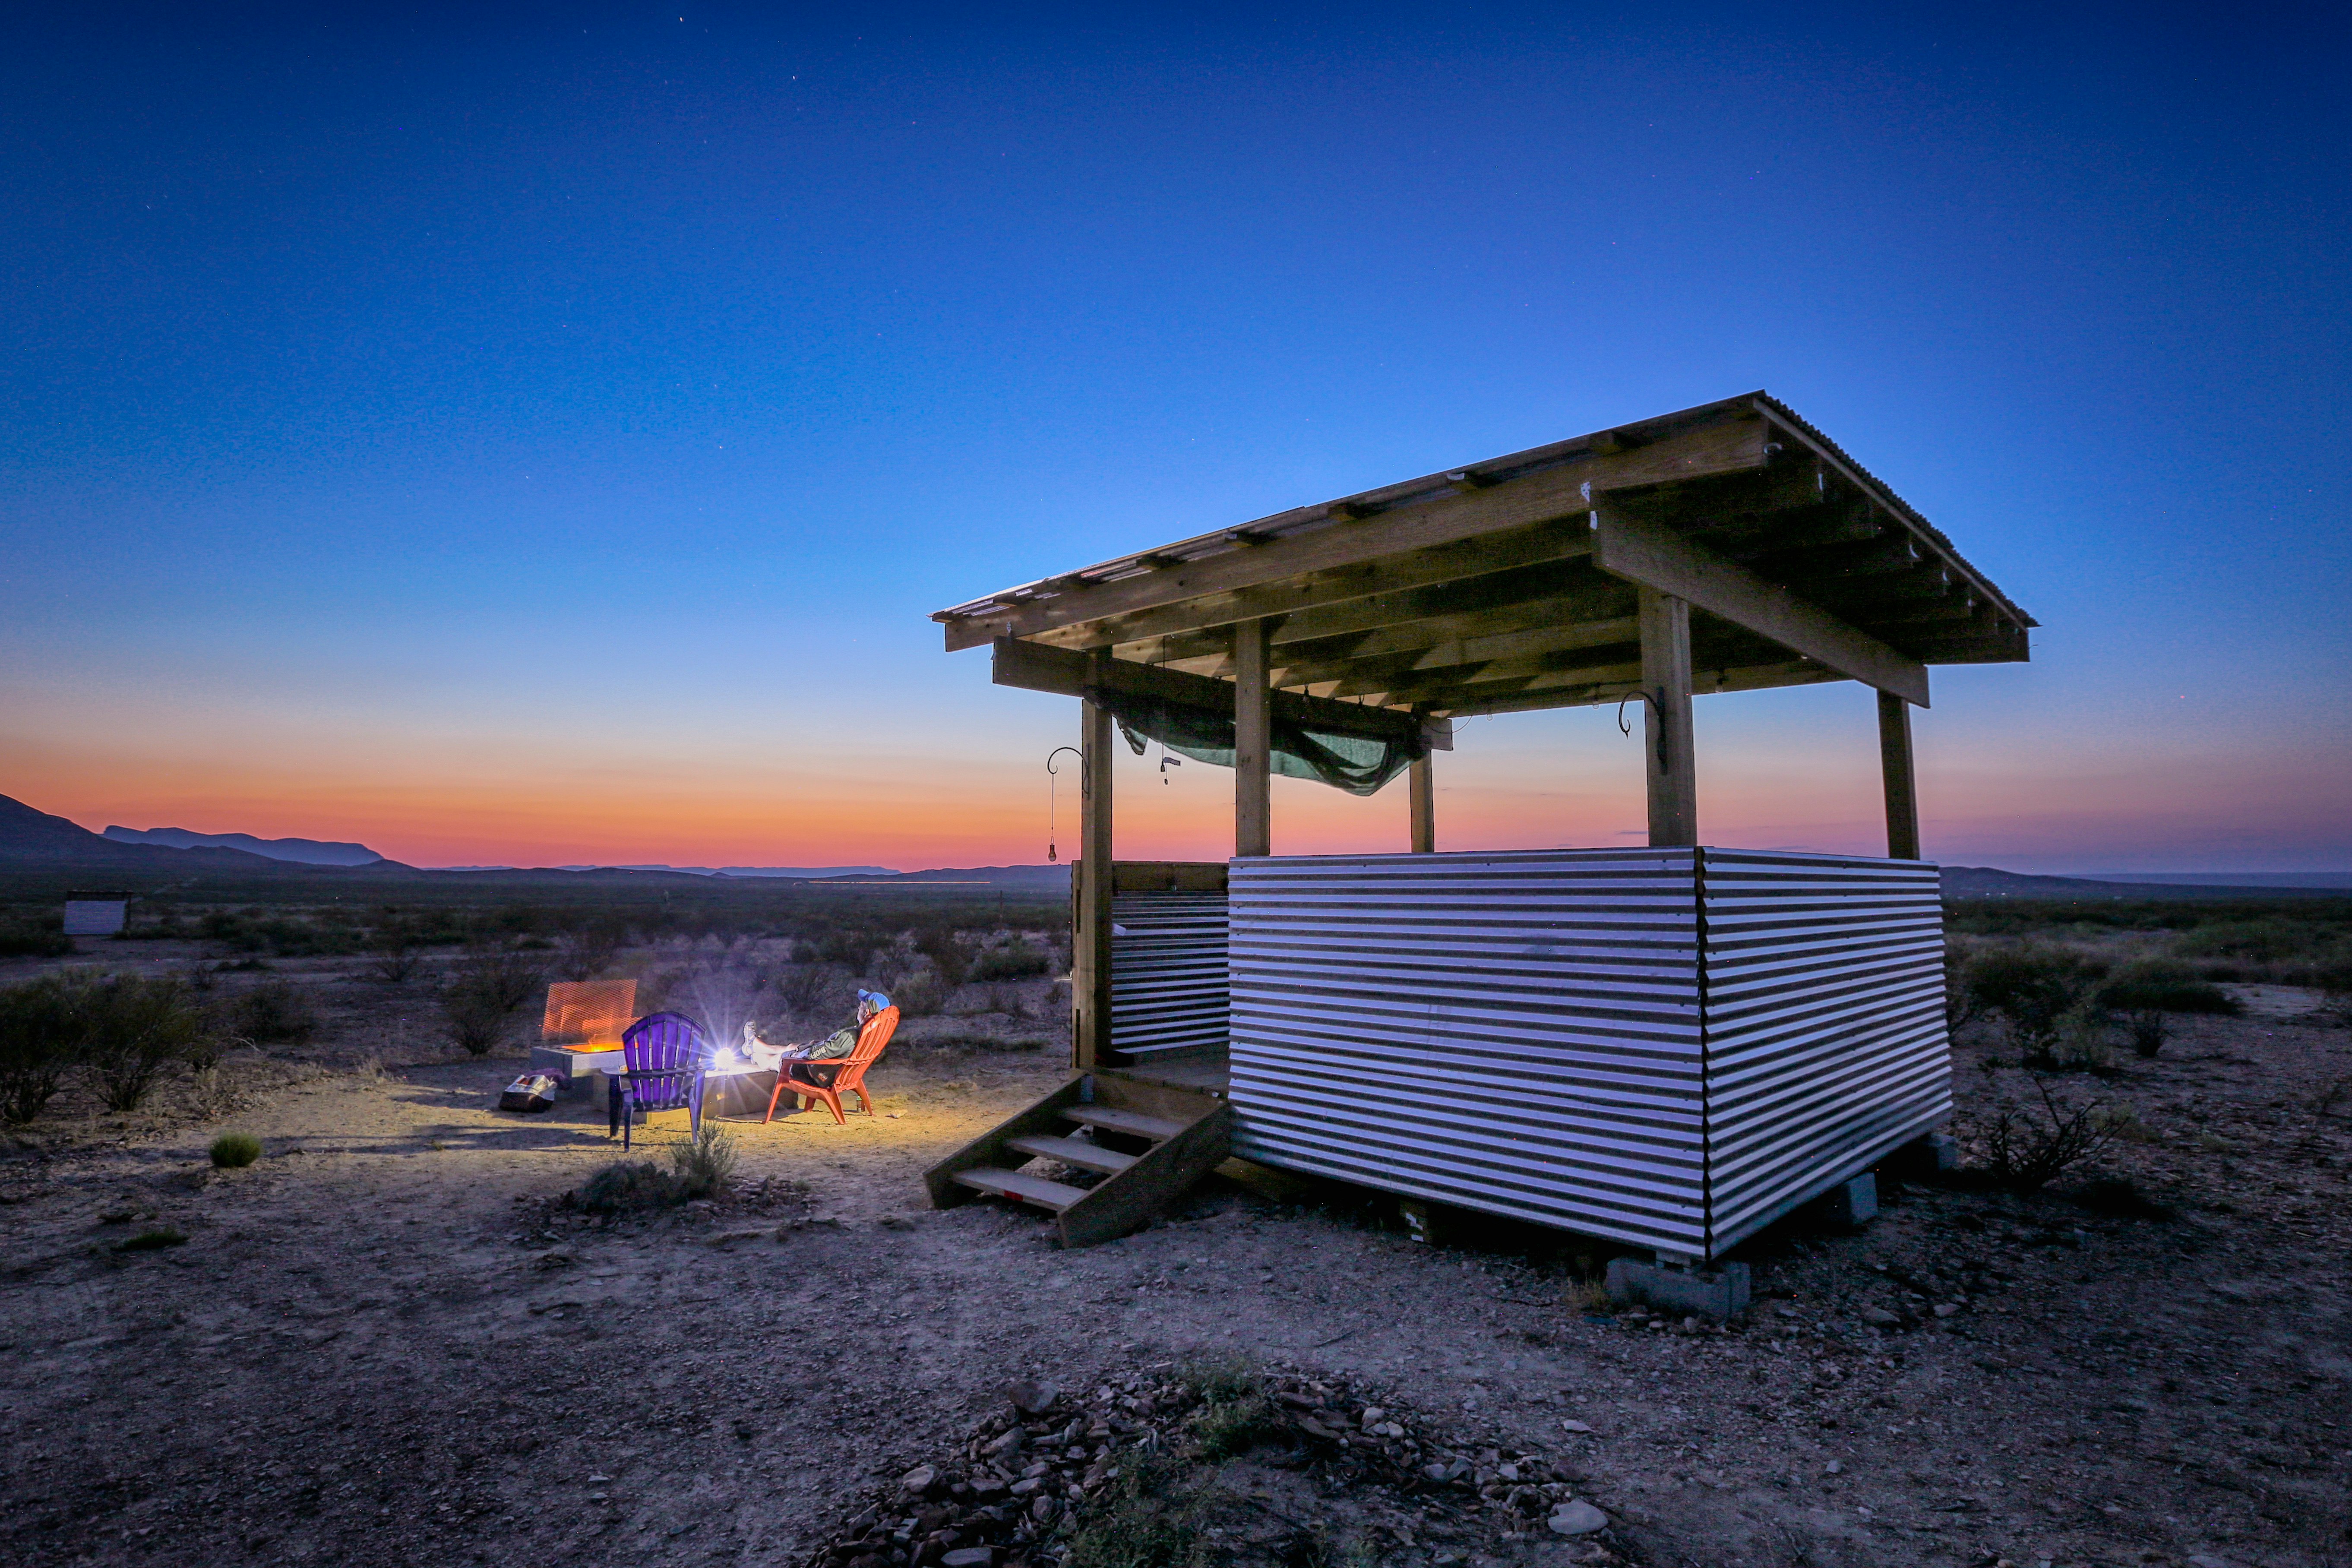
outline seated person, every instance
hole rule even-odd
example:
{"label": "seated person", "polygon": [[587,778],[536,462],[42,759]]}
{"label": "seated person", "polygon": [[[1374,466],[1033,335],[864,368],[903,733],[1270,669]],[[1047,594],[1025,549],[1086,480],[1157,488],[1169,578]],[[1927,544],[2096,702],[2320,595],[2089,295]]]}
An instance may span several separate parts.
{"label": "seated person", "polygon": [[[893,1005],[887,994],[860,990],[853,1023],[824,1038],[805,1044],[772,1047],[761,1042],[761,1054],[754,1058],[762,1067],[778,1066],[788,1081],[797,1080],[829,1086],[837,1068],[800,1065],[844,1058],[851,1055],[867,1021]],[[767,1055],[773,1052],[773,1061]]]}

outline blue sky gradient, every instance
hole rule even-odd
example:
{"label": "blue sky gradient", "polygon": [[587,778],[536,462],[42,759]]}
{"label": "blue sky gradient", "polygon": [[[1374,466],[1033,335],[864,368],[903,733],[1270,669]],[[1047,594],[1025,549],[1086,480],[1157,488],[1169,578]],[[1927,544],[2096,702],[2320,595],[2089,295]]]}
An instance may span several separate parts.
{"label": "blue sky gradient", "polygon": [[[2041,870],[2352,868],[2344,382],[2352,350],[2345,25],[2323,9],[1693,9],[1659,19],[1601,7],[1003,13],[509,5],[365,14],[99,7],[12,21],[1,56],[0,299],[0,739],[13,763],[0,790],[84,821],[356,839],[412,860],[976,863],[1041,858],[1044,752],[1076,729],[1070,703],[988,688],[983,654],[943,657],[927,612],[992,588],[1290,506],[1762,386],[1829,431],[2044,622],[2032,666],[1943,670],[1919,731],[1930,857]],[[1839,686],[1702,702],[1704,839],[1869,850],[1879,831],[1866,693]],[[1482,721],[1444,765],[1443,846],[1613,842],[1640,826],[1638,764],[1604,714]],[[1195,765],[1177,783],[1133,771],[1122,850],[1222,856],[1230,779]],[[1284,786],[1276,848],[1402,847],[1403,802]]]}

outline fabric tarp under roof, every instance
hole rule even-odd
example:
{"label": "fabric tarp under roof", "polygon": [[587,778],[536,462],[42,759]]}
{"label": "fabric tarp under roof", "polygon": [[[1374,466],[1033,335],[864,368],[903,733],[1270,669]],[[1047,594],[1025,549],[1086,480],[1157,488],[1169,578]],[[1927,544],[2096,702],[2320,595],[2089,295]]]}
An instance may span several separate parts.
{"label": "fabric tarp under roof", "polygon": [[[1315,730],[1278,713],[1270,719],[1270,771],[1282,775],[1317,781],[1358,795],[1370,796],[1412,762],[1428,753],[1426,744],[1418,734],[1383,739]],[[1235,761],[1235,718],[1231,707],[1201,706],[1105,688],[1088,688],[1086,698],[1113,716],[1132,750],[1141,755],[1154,739],[1180,756],[1230,768]]]}

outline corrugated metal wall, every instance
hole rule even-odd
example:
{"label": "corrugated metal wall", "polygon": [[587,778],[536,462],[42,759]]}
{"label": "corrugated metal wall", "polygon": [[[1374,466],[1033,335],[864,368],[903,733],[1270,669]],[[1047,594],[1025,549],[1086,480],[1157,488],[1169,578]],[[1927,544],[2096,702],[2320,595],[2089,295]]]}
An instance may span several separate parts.
{"label": "corrugated metal wall", "polygon": [[1111,1045],[1117,1058],[1132,1063],[1181,1052],[1225,1049],[1228,1026],[1227,896],[1222,892],[1189,891],[1116,892],[1112,900]]}
{"label": "corrugated metal wall", "polygon": [[1950,1113],[1941,1005],[1940,918],[1934,868],[1906,863],[1716,850],[1611,850],[1243,859],[1232,863],[1232,1088],[1238,1153],[1270,1163],[1669,1251],[1710,1255]]}
{"label": "corrugated metal wall", "polygon": [[1694,1252],[1704,1248],[1703,1154],[1696,898],[1691,850],[1273,858],[1234,861],[1232,1100],[1236,1110],[1235,1152],[1265,1163],[1645,1245]]}
{"label": "corrugated metal wall", "polygon": [[1707,848],[1703,853],[1701,889],[1706,940],[1709,1157],[1714,1248],[1720,1250],[1886,1152],[1950,1119],[1952,1104],[1944,996],[1942,915],[1937,869],[1919,863]]}

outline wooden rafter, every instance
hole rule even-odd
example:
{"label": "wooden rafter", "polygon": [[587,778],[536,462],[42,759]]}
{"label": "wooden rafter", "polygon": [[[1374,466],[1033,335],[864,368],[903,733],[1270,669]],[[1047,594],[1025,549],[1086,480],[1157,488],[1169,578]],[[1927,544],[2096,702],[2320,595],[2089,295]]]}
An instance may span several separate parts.
{"label": "wooden rafter", "polygon": [[1332,700],[1333,713],[1467,714],[1617,700],[1639,676],[1632,621],[1637,587],[1687,602],[1696,694],[1853,678],[1924,705],[1927,665],[2026,658],[2032,622],[1913,510],[1784,406],[1757,394],[1303,508],[1040,581],[941,613],[950,648],[1010,637],[1021,647],[1097,655],[1142,683],[1176,681],[1201,701],[1232,690],[1234,626],[1258,622],[1266,647],[1266,680],[1283,695]]}

